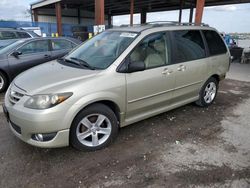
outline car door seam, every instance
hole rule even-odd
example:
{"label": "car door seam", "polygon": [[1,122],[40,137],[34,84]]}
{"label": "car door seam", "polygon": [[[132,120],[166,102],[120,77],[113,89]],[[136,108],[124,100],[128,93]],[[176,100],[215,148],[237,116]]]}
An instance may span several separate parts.
{"label": "car door seam", "polygon": [[143,97],[128,101],[129,104],[132,103],[142,100],[149,98],[150,98],[160,95],[170,92],[176,90],[174,89],[170,89],[168,90],[167,90],[160,92],[150,95]]}
{"label": "car door seam", "polygon": [[167,90],[160,92],[150,95],[143,97],[128,101],[128,105],[129,104],[140,101],[146,99],[154,97],[160,95],[173,91],[187,87],[197,84],[201,83],[204,81],[200,81],[196,82],[182,86],[172,89]]}
{"label": "car door seam", "polygon": [[188,84],[175,88],[175,90],[181,89],[187,87],[198,84],[203,82],[203,80],[197,82],[195,82]]}

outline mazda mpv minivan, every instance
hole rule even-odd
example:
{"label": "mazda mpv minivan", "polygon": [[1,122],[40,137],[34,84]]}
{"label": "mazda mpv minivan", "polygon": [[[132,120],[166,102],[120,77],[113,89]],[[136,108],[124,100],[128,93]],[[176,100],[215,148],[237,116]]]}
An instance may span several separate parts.
{"label": "mazda mpv minivan", "polygon": [[86,42],[63,58],[33,68],[19,75],[11,84],[6,92],[4,110],[11,129],[15,135],[25,142],[35,146],[49,148],[66,146],[71,145],[80,150],[95,150],[103,148],[112,142],[117,135],[120,128],[189,103],[195,102],[199,106],[206,107],[213,103],[217,94],[219,82],[224,79],[230,63],[230,54],[222,38],[216,30],[205,25],[197,26],[185,24],[167,23],[168,24],[155,23],[142,26],[126,27],[111,29],[101,33]]}

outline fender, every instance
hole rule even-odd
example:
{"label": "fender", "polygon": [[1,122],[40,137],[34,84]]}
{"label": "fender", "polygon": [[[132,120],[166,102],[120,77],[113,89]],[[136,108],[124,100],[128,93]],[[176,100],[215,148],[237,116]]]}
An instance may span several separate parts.
{"label": "fender", "polygon": [[[82,110],[89,105],[96,103],[100,101],[109,101],[115,103],[118,107],[120,111],[120,122],[121,126],[123,125],[126,107],[125,102],[125,97],[122,97],[117,94],[111,92],[106,91],[100,92],[99,92],[91,94],[84,96],[77,101],[73,104],[69,104],[68,103],[69,107],[67,114],[65,114],[63,123],[64,121],[68,126],[69,129],[76,115]],[[125,91],[124,94],[125,96]]]}

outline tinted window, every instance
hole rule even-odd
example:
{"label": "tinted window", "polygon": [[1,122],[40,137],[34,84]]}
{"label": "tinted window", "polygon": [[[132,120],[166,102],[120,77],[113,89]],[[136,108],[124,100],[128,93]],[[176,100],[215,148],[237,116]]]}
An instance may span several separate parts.
{"label": "tinted window", "polygon": [[70,49],[72,48],[72,45],[70,41],[58,39],[57,40],[53,40],[51,41],[52,43],[52,49],[55,50]]}
{"label": "tinted window", "polygon": [[30,35],[24,32],[17,32],[18,37],[21,38],[31,38]]}
{"label": "tinted window", "polygon": [[1,31],[1,39],[13,39],[17,38],[14,32],[8,31]]}
{"label": "tinted window", "polygon": [[225,46],[224,42],[217,32],[208,30],[207,31],[203,31],[205,38],[206,39],[210,54],[211,55],[216,55],[223,54],[227,52],[226,46]]}
{"label": "tinted window", "polygon": [[176,45],[176,61],[177,63],[182,62],[195,60],[200,59],[205,57],[205,49],[203,41],[201,36],[200,31],[196,30],[182,30],[180,31],[175,31],[173,32],[174,38],[174,42]]}
{"label": "tinted window", "polygon": [[39,41],[33,41],[29,43],[18,49],[18,51],[22,52],[22,54],[25,54],[36,53],[49,51],[48,45],[48,41],[46,40],[41,40]]}
{"label": "tinted window", "polygon": [[157,33],[149,36],[143,39],[135,48],[129,57],[131,63],[141,62],[142,61],[146,64],[146,68],[150,68],[162,66],[168,64],[170,64],[169,57],[170,54],[168,45],[169,43],[165,33]]}

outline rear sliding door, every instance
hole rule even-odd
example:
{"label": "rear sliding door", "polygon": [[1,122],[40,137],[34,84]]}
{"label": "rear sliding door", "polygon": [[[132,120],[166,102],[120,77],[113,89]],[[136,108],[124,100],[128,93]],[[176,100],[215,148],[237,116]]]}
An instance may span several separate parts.
{"label": "rear sliding door", "polygon": [[175,75],[176,79],[175,84],[174,103],[182,103],[189,102],[197,98],[201,87],[207,74],[207,64],[208,62],[206,56],[206,51],[205,46],[200,30],[177,30],[172,32],[172,36],[174,52],[174,59],[176,66]]}

